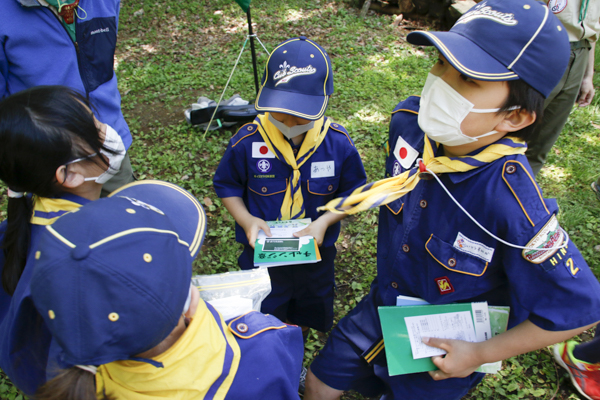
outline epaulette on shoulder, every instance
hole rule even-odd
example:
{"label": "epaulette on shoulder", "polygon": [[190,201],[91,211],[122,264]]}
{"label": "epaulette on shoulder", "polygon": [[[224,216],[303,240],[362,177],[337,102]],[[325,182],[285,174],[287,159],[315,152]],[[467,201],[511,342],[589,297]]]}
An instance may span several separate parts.
{"label": "epaulette on shoulder", "polygon": [[344,134],[352,146],[354,146],[354,144],[349,135],[348,132],[345,127],[335,122],[332,122],[330,125],[330,129],[340,133]]}
{"label": "epaulette on shoulder", "polygon": [[253,135],[258,132],[257,131],[258,126],[256,123],[252,122],[253,123],[248,123],[242,126],[231,139],[232,147],[234,147],[240,142],[244,139],[249,137]]}
{"label": "epaulette on shoulder", "polygon": [[406,112],[416,114],[418,114],[420,101],[420,96],[411,96],[406,99],[400,102],[393,110],[392,114],[399,112]]}
{"label": "epaulette on shoulder", "polygon": [[547,207],[540,190],[533,177],[523,163],[518,160],[509,160],[504,163],[502,171],[502,178],[523,212],[524,216],[528,219],[532,226],[535,226],[539,221],[547,219],[550,212]]}

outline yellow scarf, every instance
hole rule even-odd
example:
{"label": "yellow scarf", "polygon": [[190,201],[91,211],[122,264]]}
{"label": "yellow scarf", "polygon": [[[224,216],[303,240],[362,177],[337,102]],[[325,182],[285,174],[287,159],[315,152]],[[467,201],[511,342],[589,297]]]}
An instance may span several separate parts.
{"label": "yellow scarf", "polygon": [[295,157],[291,146],[283,135],[268,119],[269,113],[257,116],[258,130],[269,149],[280,160],[293,168],[293,172],[289,179],[278,219],[279,220],[299,219],[305,217],[305,211],[301,189],[300,172],[299,168],[312,156],[324,139],[328,131],[330,124],[330,120],[323,117],[315,122],[314,127],[307,132],[305,136],[299,152]]}
{"label": "yellow scarf", "polygon": [[[384,179],[364,185],[354,190],[349,196],[335,199],[324,206],[317,210],[326,210],[340,214],[354,214],[372,208],[387,204],[403,196],[415,188],[421,179],[418,165],[397,176]],[[525,142],[517,138],[506,137],[486,147],[479,153],[471,156],[449,157],[443,156],[435,157],[433,147],[440,145],[425,136],[425,143],[423,157],[423,162],[427,169],[436,174],[470,171],[508,155],[519,154],[524,154],[527,148]]]}
{"label": "yellow scarf", "polygon": [[[96,391],[98,399],[104,399],[103,394],[116,399],[139,400],[174,399],[183,400],[199,400],[209,397],[216,400],[224,399],[232,383],[237,371],[241,354],[237,341],[220,316],[216,319],[202,300],[193,318],[183,334],[171,348],[153,359],[164,364],[164,368],[157,368],[147,363],[135,361],[116,361],[100,366],[96,375]],[[230,354],[228,366],[226,363],[226,354]]]}
{"label": "yellow scarf", "polygon": [[52,225],[60,216],[78,209],[83,205],[63,198],[47,198],[33,195],[33,214],[29,222],[36,225]]}

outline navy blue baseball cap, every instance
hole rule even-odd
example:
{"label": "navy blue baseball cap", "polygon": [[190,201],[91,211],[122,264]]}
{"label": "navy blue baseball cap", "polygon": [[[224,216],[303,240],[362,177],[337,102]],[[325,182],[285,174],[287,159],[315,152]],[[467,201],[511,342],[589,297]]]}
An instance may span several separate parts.
{"label": "navy blue baseball cap", "polygon": [[260,112],[278,112],[292,115],[311,120],[317,120],[323,116],[327,108],[329,96],[334,92],[332,65],[327,52],[317,44],[303,36],[287,40],[276,47],[269,57],[255,104],[255,108]]}
{"label": "navy blue baseball cap", "polygon": [[487,81],[501,81],[521,79],[546,97],[559,82],[568,64],[570,52],[570,45],[566,30],[544,3],[533,0],[484,0],[473,7],[460,18],[448,32],[432,32],[418,31],[410,33],[407,37],[408,42],[416,45],[435,46],[455,69],[473,79]]}
{"label": "navy blue baseball cap", "polygon": [[66,214],[45,230],[41,236],[31,283],[33,302],[62,350],[60,361],[65,365],[99,365],[118,360],[140,360],[160,366],[156,361],[136,358],[135,355],[155,347],[169,335],[178,323],[190,292],[192,262],[201,247],[206,231],[206,218],[203,208],[196,198],[178,186],[163,181],[138,181],[117,190],[108,197],[92,202],[73,213]]}

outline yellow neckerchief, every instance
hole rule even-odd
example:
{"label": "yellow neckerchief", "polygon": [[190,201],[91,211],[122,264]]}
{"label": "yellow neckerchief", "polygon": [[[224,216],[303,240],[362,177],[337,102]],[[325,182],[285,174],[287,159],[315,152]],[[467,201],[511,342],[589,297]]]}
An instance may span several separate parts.
{"label": "yellow neckerchief", "polygon": [[135,361],[115,361],[98,367],[96,378],[96,391],[98,399],[104,399],[104,395],[116,399],[139,400],[176,399],[203,399],[207,397],[217,400],[225,398],[237,372],[241,355],[239,345],[219,314],[211,312],[203,301],[199,302],[197,311],[181,337],[165,352],[152,359],[163,363],[164,368],[158,368],[147,363]]}
{"label": "yellow neckerchief", "polygon": [[80,208],[83,204],[78,203],[64,198],[47,198],[33,195],[33,214],[31,218],[30,223],[37,225],[50,225],[55,222],[58,218],[67,213]]}
{"label": "yellow neckerchief", "polygon": [[324,139],[329,129],[330,124],[330,120],[323,117],[315,121],[314,127],[306,133],[299,152],[295,157],[291,146],[283,135],[268,119],[269,113],[257,116],[258,130],[267,146],[276,157],[280,160],[293,168],[293,172],[288,181],[283,203],[282,204],[278,220],[284,220],[304,218],[305,214],[300,179],[301,174],[299,169],[314,153],[318,148]]}
{"label": "yellow neckerchief", "polygon": [[[327,210],[336,213],[352,214],[372,208],[387,204],[403,196],[415,188],[420,180],[419,166],[416,166],[397,176],[384,179],[370,183],[356,189],[349,196],[335,199],[324,206],[317,210]],[[454,157],[439,156],[435,157],[432,145],[440,146],[425,135],[425,141],[423,157],[423,162],[427,169],[436,174],[460,172],[466,172],[488,164],[507,155],[524,154],[527,148],[525,142],[519,139],[509,137],[505,137],[486,147],[479,154]]]}

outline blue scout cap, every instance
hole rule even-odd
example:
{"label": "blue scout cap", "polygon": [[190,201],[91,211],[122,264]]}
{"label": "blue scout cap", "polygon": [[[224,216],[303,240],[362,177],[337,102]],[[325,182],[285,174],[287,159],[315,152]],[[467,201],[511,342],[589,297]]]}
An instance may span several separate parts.
{"label": "blue scout cap", "polygon": [[278,45],[269,57],[255,104],[257,111],[262,112],[278,112],[292,115],[311,120],[317,120],[323,116],[327,108],[329,96],[334,92],[333,77],[331,62],[326,51],[317,44],[303,36],[290,39]]}
{"label": "blue scout cap", "polygon": [[473,7],[458,20],[449,32],[412,32],[406,37],[409,42],[416,45],[435,46],[456,69],[472,79],[488,81],[501,81],[521,79],[547,97],[562,77],[569,61],[570,47],[566,30],[545,4],[532,0],[485,0]]}
{"label": "blue scout cap", "polygon": [[[61,361],[67,364],[101,365],[118,360],[138,359],[134,356],[154,347],[166,338],[177,325],[190,289],[192,269],[191,265],[201,246],[206,232],[206,216],[200,203],[190,193],[175,185],[160,181],[139,181],[128,185],[112,193],[110,197],[97,200],[72,213],[66,214],[45,230],[41,237],[31,283],[33,301],[55,339],[62,348]],[[157,365],[161,364],[150,360],[139,359]]]}

